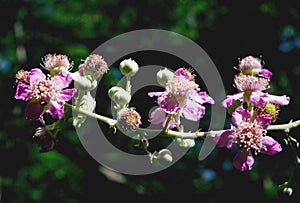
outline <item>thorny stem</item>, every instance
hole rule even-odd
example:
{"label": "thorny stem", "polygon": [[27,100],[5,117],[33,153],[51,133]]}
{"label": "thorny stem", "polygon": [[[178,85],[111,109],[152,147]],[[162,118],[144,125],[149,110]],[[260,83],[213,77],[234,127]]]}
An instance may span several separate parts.
{"label": "thorny stem", "polygon": [[300,124],[300,120],[294,121],[293,123],[292,119],[288,124],[271,125],[266,129],[269,130],[282,130],[286,132],[289,132],[290,130],[291,129],[299,126]]}
{"label": "thorny stem", "polygon": [[[182,132],[165,129],[156,129],[138,128],[137,131],[141,133],[145,136],[161,134],[164,134],[170,137],[173,137],[185,139],[195,139],[207,136],[208,135],[213,135],[221,133],[225,131],[225,130],[210,131],[204,132],[198,132],[200,131],[192,132]],[[64,103],[65,106],[71,108],[71,109],[76,111],[87,116],[94,118],[103,122],[107,124],[111,127],[115,127],[117,120],[94,113],[85,111],[72,105],[68,103]],[[282,130],[286,132],[289,132],[289,130],[296,127],[300,125],[300,120],[299,120],[292,122],[292,121],[287,124],[270,125],[267,129],[268,130]],[[300,163],[300,160],[298,160],[298,163]]]}

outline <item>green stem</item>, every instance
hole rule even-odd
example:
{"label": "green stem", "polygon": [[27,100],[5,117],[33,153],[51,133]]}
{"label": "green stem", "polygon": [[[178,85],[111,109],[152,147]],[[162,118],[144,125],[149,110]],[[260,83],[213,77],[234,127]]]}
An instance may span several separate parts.
{"label": "green stem", "polygon": [[91,117],[101,121],[107,124],[112,127],[114,127],[116,125],[117,121],[113,119],[100,115],[97,114],[92,112],[88,112],[74,106],[68,103],[64,103],[64,106],[72,109],[73,110],[77,111],[77,112],[89,117]]}
{"label": "green stem", "polygon": [[131,94],[131,86],[130,79],[132,79],[128,76],[126,77],[125,90]]}
{"label": "green stem", "polygon": [[172,119],[173,115],[171,113],[168,117],[167,121],[162,131],[163,132],[164,132],[169,128],[170,122]]}

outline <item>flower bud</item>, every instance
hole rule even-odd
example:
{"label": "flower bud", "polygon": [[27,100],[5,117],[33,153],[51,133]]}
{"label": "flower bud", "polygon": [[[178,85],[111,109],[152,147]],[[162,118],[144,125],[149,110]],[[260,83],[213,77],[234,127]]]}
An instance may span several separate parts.
{"label": "flower bud", "polygon": [[131,97],[130,93],[125,90],[124,89],[120,87],[115,86],[113,87],[108,90],[108,94],[109,98],[113,101],[118,105],[123,106],[129,103],[131,99]]}
{"label": "flower bud", "polygon": [[121,130],[132,132],[136,130],[139,126],[141,123],[141,117],[137,111],[133,108],[124,108],[118,112],[117,122],[118,126]]}
{"label": "flower bud", "polygon": [[139,69],[139,67],[137,63],[133,60],[130,58],[128,59],[126,59],[121,62],[119,67],[122,74],[126,76],[126,77],[130,77],[134,76]]}
{"label": "flower bud", "polygon": [[92,90],[97,87],[97,82],[96,80],[92,80],[87,76],[81,76],[79,72],[80,71],[76,71],[78,72],[70,73],[71,78],[74,80],[74,85],[76,89],[84,91],[88,91]]}
{"label": "flower bud", "polygon": [[178,138],[177,141],[180,147],[189,148],[191,148],[195,146],[195,141],[192,139],[184,139]]}
{"label": "flower bud", "polygon": [[158,71],[156,77],[157,75],[156,79],[157,77],[157,81],[161,86],[165,87],[168,81],[173,77],[174,73],[169,70],[166,67],[165,69]]}
{"label": "flower bud", "polygon": [[163,163],[163,162],[170,163],[174,160],[173,159],[171,151],[167,149],[163,149],[158,152],[158,156],[157,157],[160,162]]}

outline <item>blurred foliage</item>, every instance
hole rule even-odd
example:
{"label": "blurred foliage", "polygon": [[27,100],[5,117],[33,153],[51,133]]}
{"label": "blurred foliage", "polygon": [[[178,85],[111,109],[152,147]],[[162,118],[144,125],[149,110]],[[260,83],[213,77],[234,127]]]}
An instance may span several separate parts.
{"label": "blurred foliage", "polygon": [[[2,0],[0,8],[1,17],[0,48],[0,90],[1,94],[0,127],[0,202],[6,203],[19,202],[93,202],[110,198],[111,202],[120,198],[124,201],[160,201],[180,198],[190,200],[214,202],[235,201],[238,194],[254,201],[290,202],[300,199],[299,168],[295,171],[292,184],[294,192],[291,197],[277,191],[277,186],[287,180],[294,167],[294,156],[292,150],[283,143],[284,132],[270,132],[283,146],[283,152],[275,156],[258,156],[252,171],[244,173],[232,169],[233,152],[225,149],[215,149],[207,159],[200,161],[196,158],[202,145],[201,141],[180,160],[171,167],[158,173],[144,176],[135,176],[116,174],[107,171],[97,164],[82,147],[72,126],[67,121],[59,133],[59,142],[54,151],[40,154],[38,145],[32,141],[32,137],[36,123],[24,120],[24,102],[14,100],[14,75],[20,68],[29,69],[39,66],[42,57],[48,53],[62,53],[68,55],[77,65],[84,59],[100,44],[113,37],[128,31],[146,28],[164,29],[174,31],[190,38],[199,44],[213,60],[223,78],[224,84],[228,93],[233,93],[232,80],[236,70],[232,67],[237,65],[237,59],[252,54],[257,56],[261,55],[266,65],[274,74],[272,80],[270,92],[276,94],[286,94],[291,96],[291,104],[281,109],[279,123],[285,123],[292,119],[300,119],[300,96],[298,88],[300,76],[300,41],[299,28],[300,7],[297,1],[286,1],[282,2],[273,0],[253,1],[249,2],[237,1],[168,0],[164,1],[152,0],[137,1],[105,0],[89,0],[85,1],[73,0],[60,1],[56,0]],[[116,83],[120,74],[114,66],[104,79],[104,91]],[[122,147],[132,146],[131,142],[114,137],[113,140]],[[294,129],[289,133],[299,140],[299,129]],[[101,105],[109,105],[106,96],[100,99]],[[100,113],[107,114],[101,107]]]}

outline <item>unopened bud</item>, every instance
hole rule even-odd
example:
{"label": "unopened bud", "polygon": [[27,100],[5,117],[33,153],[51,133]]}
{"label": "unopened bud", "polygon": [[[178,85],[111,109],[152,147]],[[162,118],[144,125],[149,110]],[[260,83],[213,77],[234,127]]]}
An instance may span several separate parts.
{"label": "unopened bud", "polygon": [[195,146],[195,140],[193,139],[177,138],[178,145],[181,147],[187,148],[191,148]]}
{"label": "unopened bud", "polygon": [[121,62],[119,67],[122,74],[126,76],[126,77],[130,77],[134,76],[139,69],[139,67],[137,63],[133,60],[130,58],[128,59],[126,59]]}
{"label": "unopened bud", "polygon": [[174,73],[169,70],[166,67],[165,69],[158,71],[156,77],[157,75],[156,79],[157,77],[157,81],[161,86],[165,87],[168,81],[173,77]]}
{"label": "unopened bud", "polygon": [[108,94],[109,98],[113,101],[118,105],[123,106],[129,103],[131,99],[131,97],[130,93],[125,90],[124,89],[120,87],[115,86],[113,87],[108,90]]}
{"label": "unopened bud", "polygon": [[74,81],[74,85],[76,89],[84,91],[88,91],[92,90],[97,87],[97,81],[95,80],[88,79],[88,77],[86,76],[81,76],[79,72],[77,71],[78,72],[70,73],[70,75]]}
{"label": "unopened bud", "polygon": [[160,162],[163,163],[163,162],[170,163],[174,160],[173,159],[171,151],[167,149],[163,149],[158,152],[158,156],[157,157]]}

